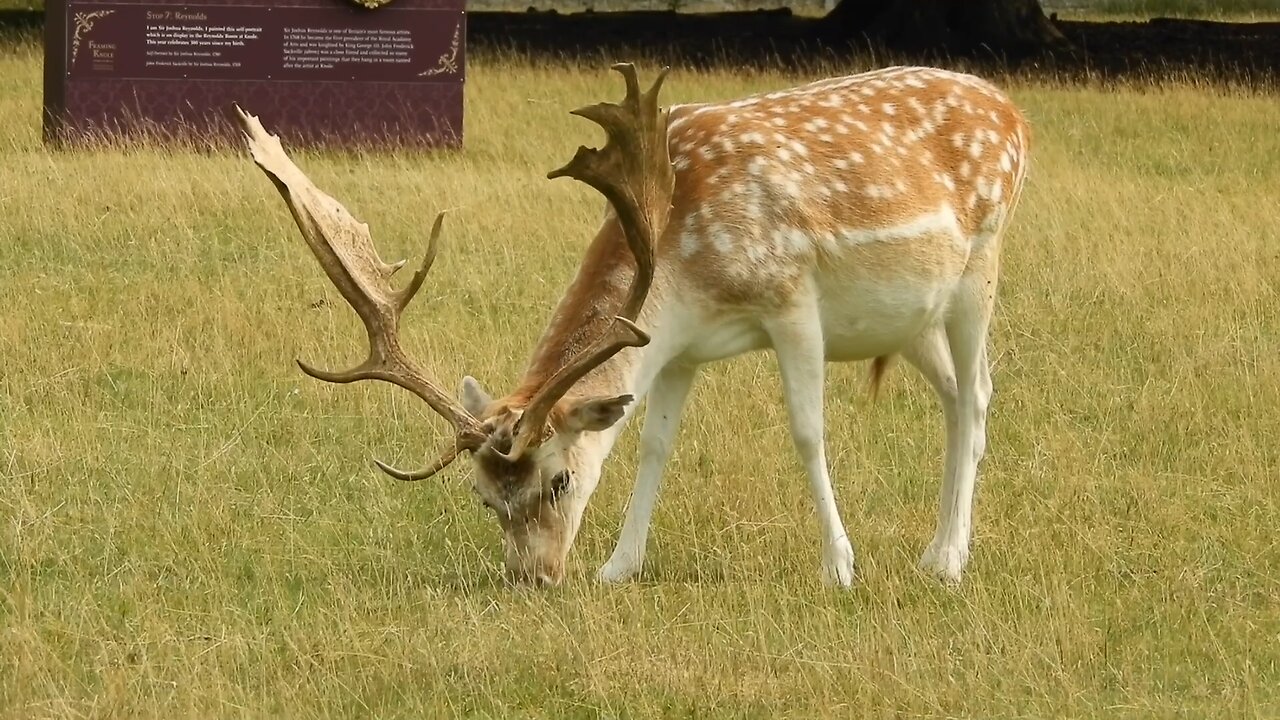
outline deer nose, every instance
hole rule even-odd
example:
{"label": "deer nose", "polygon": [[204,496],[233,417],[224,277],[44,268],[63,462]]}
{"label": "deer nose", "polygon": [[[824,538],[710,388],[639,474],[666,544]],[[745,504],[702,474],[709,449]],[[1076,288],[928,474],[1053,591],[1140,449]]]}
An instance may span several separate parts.
{"label": "deer nose", "polygon": [[563,580],[563,574],[539,570],[532,572],[513,570],[507,570],[506,575],[507,580],[514,585],[528,585],[538,588],[551,588],[559,586]]}

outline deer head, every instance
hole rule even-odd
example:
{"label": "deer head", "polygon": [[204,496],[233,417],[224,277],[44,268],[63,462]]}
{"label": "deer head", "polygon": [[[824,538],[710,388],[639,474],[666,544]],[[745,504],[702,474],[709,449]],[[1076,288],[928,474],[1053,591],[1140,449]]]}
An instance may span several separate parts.
{"label": "deer head", "polygon": [[569,508],[574,487],[573,466],[583,436],[613,427],[624,415],[632,396],[595,397],[573,393],[577,382],[625,348],[643,346],[650,338],[636,323],[653,278],[654,245],[668,222],[674,178],[667,142],[667,111],[656,102],[666,71],[642,94],[634,66],[622,63],[612,67],[625,78],[626,96],[620,104],[602,103],[572,111],[600,125],[609,137],[603,149],[580,148],[569,163],[547,177],[572,177],[603,193],[616,213],[637,266],[625,299],[608,329],[551,376],[527,401],[510,397],[493,401],[471,377],[463,380],[459,399],[455,399],[405,354],[397,338],[401,314],[423,284],[435,258],[444,215],[436,216],[423,262],[403,289],[394,289],[390,279],[404,263],[387,264],[377,255],[367,225],[356,220],[341,204],[315,186],[287,156],[278,138],[266,131],[256,117],[235,108],[254,160],[275,184],[322,269],[365,324],[371,349],[366,361],[346,372],[321,371],[299,361],[302,372],[326,382],[345,383],[376,378],[411,391],[452,424],[455,436],[436,461],[418,471],[401,471],[377,461],[378,467],[396,479],[414,481],[432,477],[465,451],[476,466],[473,490],[494,513],[505,536],[507,574],[513,580],[555,585],[563,579],[564,565],[585,501]]}

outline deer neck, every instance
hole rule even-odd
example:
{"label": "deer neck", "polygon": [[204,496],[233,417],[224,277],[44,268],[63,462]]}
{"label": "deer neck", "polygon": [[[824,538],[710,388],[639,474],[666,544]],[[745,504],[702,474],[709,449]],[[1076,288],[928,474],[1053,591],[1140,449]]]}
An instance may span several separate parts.
{"label": "deer neck", "polygon": [[[615,215],[610,210],[603,225],[590,245],[573,281],[559,303],[532,354],[522,378],[511,397],[512,404],[525,405],[551,377],[604,334],[610,327],[623,303],[637,266]],[[579,396],[604,396],[634,394],[638,403],[649,387],[642,368],[653,354],[651,350],[662,346],[661,338],[655,336],[648,347],[625,349],[585,376],[570,393]],[[662,283],[655,280],[640,316],[641,325],[658,314],[662,301]],[[647,328],[652,333],[660,333],[662,328]]]}
{"label": "deer neck", "polygon": [[[547,327],[533,352],[523,377],[511,397],[512,404],[524,405],[548,379],[601,336],[610,326],[625,298],[636,264],[615,215],[610,211],[604,224],[590,245],[573,281],[556,308]],[[570,393],[581,396],[608,397],[626,394],[634,396],[622,420],[606,430],[583,434],[570,450],[569,465],[574,477],[573,490],[566,506],[571,532],[575,533],[586,505],[599,480],[603,464],[625,424],[648,391],[661,367],[669,360],[669,345],[660,325],[653,322],[660,314],[667,284],[661,281],[660,272],[652,285],[638,322],[651,334],[651,342],[645,347],[625,349],[584,377]]]}

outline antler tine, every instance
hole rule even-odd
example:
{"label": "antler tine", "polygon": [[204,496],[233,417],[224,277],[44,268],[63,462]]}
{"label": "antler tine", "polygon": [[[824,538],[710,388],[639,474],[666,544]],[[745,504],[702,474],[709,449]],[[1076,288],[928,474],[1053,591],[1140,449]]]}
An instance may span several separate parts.
{"label": "antler tine", "polygon": [[451,449],[446,449],[442,455],[431,465],[420,470],[412,471],[399,470],[376,459],[374,461],[377,467],[386,474],[398,480],[411,482],[429,478],[450,464],[462,450],[456,446]]}
{"label": "antler tine", "polygon": [[255,163],[268,175],[284,198],[304,238],[328,277],[361,319],[369,336],[369,355],[359,366],[343,372],[324,371],[297,360],[303,372],[322,381],[343,384],[371,378],[394,384],[413,392],[455,427],[455,443],[428,469],[412,473],[398,472],[379,462],[377,466],[399,479],[422,479],[447,466],[461,450],[478,448],[487,437],[482,424],[410,360],[399,344],[399,317],[421,287],[436,258],[445,213],[440,213],[433,224],[424,260],[404,290],[394,290],[389,279],[405,263],[387,264],[378,256],[367,225],[354,218],[342,204],[316,187],[285,153],[278,137],[265,131],[257,117],[247,114],[237,106],[235,111]]}
{"label": "antler tine", "polygon": [[620,63],[611,67],[625,78],[626,96],[620,104],[601,103],[577,109],[571,113],[592,120],[604,129],[608,139],[603,149],[580,147],[568,164],[548,174],[548,178],[571,177],[591,186],[607,198],[615,210],[637,267],[624,303],[606,333],[549,379],[531,400],[520,421],[513,445],[506,457],[513,460],[541,441],[545,422],[553,406],[584,376],[625,348],[645,346],[650,337],[635,324],[652,282],[654,266],[654,246],[668,221],[675,176],[669,155],[667,135],[668,112],[658,106],[658,95],[670,68],[663,68],[647,92],[642,93],[634,64]]}

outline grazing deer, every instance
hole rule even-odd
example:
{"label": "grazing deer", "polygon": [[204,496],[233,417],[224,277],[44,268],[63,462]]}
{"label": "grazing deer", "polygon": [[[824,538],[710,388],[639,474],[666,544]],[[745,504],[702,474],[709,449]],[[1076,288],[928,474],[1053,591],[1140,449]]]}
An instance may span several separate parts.
{"label": "grazing deer", "polygon": [[417,472],[378,466],[402,481],[431,477],[465,450],[475,462],[474,492],[495,514],[504,532],[507,574],[514,580],[556,585],[602,467],[636,398],[648,397],[636,483],[616,550],[598,574],[605,581],[625,581],[641,571],[651,515],[686,397],[701,364],[771,347],[778,359],[794,442],[803,461],[821,527],[823,576],[828,583],[848,587],[855,571],[852,547],[838,513],[824,449],[824,362],[872,359],[873,389],[893,355],[901,355],[922,372],[939,396],[945,421],[946,447],[937,529],[920,562],[943,580],[957,581],[969,555],[973,495],[992,389],[985,347],[995,298],[1000,240],[1022,187],[1027,165],[1029,126],[1009,99],[981,79],[937,69],[902,67],[828,80],[730,102],[658,108],[658,94],[665,72],[642,94],[633,66],[620,64],[627,94],[621,104],[602,103],[573,111],[605,128],[609,140],[601,150],[580,148],[571,162],[548,177],[573,177],[600,191],[609,202],[608,212],[514,391],[495,400],[467,376],[456,400],[410,361],[398,343],[399,316],[424,281],[435,255],[442,217],[436,217],[425,260],[404,289],[394,290],[389,279],[398,268],[379,259],[366,226],[308,180],[254,117],[238,112],[254,159],[276,184],[321,266],[366,324],[371,348],[367,361],[348,372],[324,372],[299,363],[308,375],[336,384],[378,378],[416,393],[455,427],[455,437],[438,461]]}

